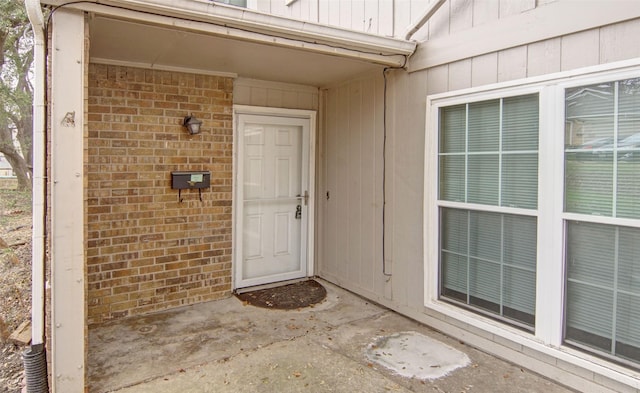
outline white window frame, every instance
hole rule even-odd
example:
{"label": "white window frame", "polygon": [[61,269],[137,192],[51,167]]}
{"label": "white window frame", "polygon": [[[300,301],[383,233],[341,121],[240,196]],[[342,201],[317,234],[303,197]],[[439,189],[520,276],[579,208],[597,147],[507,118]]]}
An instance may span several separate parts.
{"label": "white window frame", "polygon": [[[607,81],[621,80],[640,76],[640,59],[631,60],[519,80],[427,96],[426,113],[424,200],[424,307],[497,336],[631,385],[638,384],[637,373],[617,364],[564,345],[563,336],[565,275],[564,260],[564,230],[567,219],[640,228],[640,220],[615,218],[571,213],[564,213],[564,127],[565,89]],[[540,99],[540,124],[538,159],[538,208],[535,214],[538,220],[538,234],[536,280],[536,321],[534,334],[516,328],[488,317],[439,300],[440,235],[439,212],[440,207],[460,207],[466,209],[475,209],[474,205],[453,203],[438,200],[439,174],[438,168],[439,136],[439,111],[441,107],[518,95],[537,93]],[[481,206],[479,210],[531,215],[531,210]]]}
{"label": "white window frame", "polygon": [[[488,93],[482,92],[475,94],[471,97],[467,95],[451,97],[451,99],[445,99],[433,104],[435,122],[433,130],[436,138],[435,145],[436,149],[435,154],[437,160],[439,156],[439,135],[440,129],[438,121],[438,114],[441,108],[461,104],[469,104],[497,99],[508,98],[534,94],[541,95],[541,88],[538,86],[524,86],[526,87],[492,91]],[[437,197],[439,181],[437,181],[438,186],[435,187],[436,195],[435,203],[438,209],[437,213],[439,218],[439,208],[447,208],[458,209],[466,211],[485,212],[525,217],[538,217],[538,209],[518,208],[495,205],[488,205],[454,201],[441,200]],[[439,297],[440,278],[438,273],[438,279],[435,289],[435,299]],[[539,121],[543,118],[540,110],[539,117]],[[439,179],[439,170],[434,178]],[[439,237],[436,246],[439,252]],[[437,170],[440,163],[436,162],[435,165]],[[440,255],[438,251],[437,260],[440,261]],[[439,236],[440,230],[438,226],[436,229]],[[538,159],[540,162],[539,155],[540,149],[538,147]],[[538,200],[540,197],[540,191],[538,190]],[[537,236],[541,236],[539,228]],[[438,264],[437,269],[439,268],[440,264]]]}

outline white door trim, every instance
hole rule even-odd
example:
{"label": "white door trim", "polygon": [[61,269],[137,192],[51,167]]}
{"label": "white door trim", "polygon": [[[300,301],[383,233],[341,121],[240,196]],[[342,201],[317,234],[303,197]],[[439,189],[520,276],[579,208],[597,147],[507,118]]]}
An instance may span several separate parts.
{"label": "white door trim", "polygon": [[238,268],[242,265],[242,225],[241,221],[242,210],[239,204],[241,195],[239,179],[238,175],[243,171],[242,157],[239,156],[239,149],[242,142],[239,134],[239,115],[248,115],[269,116],[309,120],[309,133],[308,153],[308,189],[309,195],[307,209],[307,226],[306,230],[307,236],[302,243],[306,242],[306,258],[307,262],[306,273],[309,277],[314,275],[315,235],[315,175],[316,127],[316,111],[237,105],[233,106],[233,126],[234,130],[233,137],[233,191],[232,218],[233,232],[232,241],[233,247],[232,270],[232,290],[237,289]]}

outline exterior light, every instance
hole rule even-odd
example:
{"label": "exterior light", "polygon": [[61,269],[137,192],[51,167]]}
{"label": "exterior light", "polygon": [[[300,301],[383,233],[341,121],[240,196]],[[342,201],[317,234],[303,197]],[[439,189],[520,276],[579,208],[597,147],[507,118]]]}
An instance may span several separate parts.
{"label": "exterior light", "polygon": [[195,116],[191,115],[185,117],[183,122],[183,126],[186,127],[189,132],[190,135],[194,135],[199,133],[200,131],[200,126],[202,125],[202,121],[197,119]]}

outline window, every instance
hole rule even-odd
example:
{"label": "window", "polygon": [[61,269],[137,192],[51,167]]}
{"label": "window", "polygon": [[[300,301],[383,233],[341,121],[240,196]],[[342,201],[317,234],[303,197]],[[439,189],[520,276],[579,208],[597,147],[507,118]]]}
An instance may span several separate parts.
{"label": "window", "polygon": [[[589,216],[639,219],[640,212],[640,77],[565,89],[565,212]],[[565,338],[568,343],[596,350],[603,355],[625,360],[640,361],[640,229],[620,225],[616,220],[604,222],[571,220],[566,223],[566,319]]]}
{"label": "window", "polygon": [[235,6],[245,8],[247,8],[247,0],[213,0],[213,1],[221,3]]}
{"label": "window", "polygon": [[614,82],[610,82],[567,89],[565,95],[565,148],[565,210],[569,212],[614,217],[640,218],[640,185],[636,176],[640,159],[640,77]]}
{"label": "window", "polygon": [[[444,107],[440,108],[439,153],[439,191],[441,223],[440,228],[440,262],[441,266],[440,297],[459,302],[477,311],[488,313],[496,317],[507,319],[517,324],[532,327],[535,319],[536,238],[536,217],[497,210],[483,211],[482,205],[533,210],[533,215],[537,207],[538,149],[538,93]],[[458,204],[446,204],[447,200]]]}
{"label": "window", "polygon": [[[426,146],[425,187],[425,234],[425,248],[427,306],[447,315],[468,322],[470,317],[488,331],[498,335],[507,326],[516,326],[524,337],[531,333],[532,344],[542,342],[551,347],[565,346],[640,370],[640,61],[614,69],[607,65],[581,76],[574,72],[532,80],[530,84],[514,82],[489,88],[447,93],[429,97],[430,117]],[[472,317],[461,308],[503,322],[503,329],[481,317]]]}
{"label": "window", "polygon": [[567,250],[566,339],[568,343],[589,348],[610,356],[640,362],[640,230],[618,226],[571,221],[568,224],[567,239]]}

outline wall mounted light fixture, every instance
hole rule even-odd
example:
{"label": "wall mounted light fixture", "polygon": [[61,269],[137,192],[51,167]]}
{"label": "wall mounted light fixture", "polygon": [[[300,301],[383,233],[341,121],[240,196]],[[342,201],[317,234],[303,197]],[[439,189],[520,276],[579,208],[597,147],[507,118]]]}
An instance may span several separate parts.
{"label": "wall mounted light fixture", "polygon": [[199,133],[200,132],[200,128],[202,124],[202,121],[197,119],[195,116],[191,115],[185,117],[183,122],[183,126],[186,127],[189,132],[189,134],[194,135]]}

